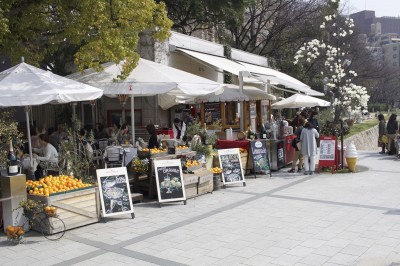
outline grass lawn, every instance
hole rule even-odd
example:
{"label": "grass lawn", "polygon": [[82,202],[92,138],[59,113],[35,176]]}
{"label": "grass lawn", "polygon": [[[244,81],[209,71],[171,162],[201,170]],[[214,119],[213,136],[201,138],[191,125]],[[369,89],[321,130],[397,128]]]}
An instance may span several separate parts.
{"label": "grass lawn", "polygon": [[354,124],[354,125],[350,127],[350,132],[348,135],[344,136],[345,139],[350,137],[352,136],[375,126],[378,125],[379,122],[377,118],[373,118],[373,119],[364,120],[364,122],[359,124]]}

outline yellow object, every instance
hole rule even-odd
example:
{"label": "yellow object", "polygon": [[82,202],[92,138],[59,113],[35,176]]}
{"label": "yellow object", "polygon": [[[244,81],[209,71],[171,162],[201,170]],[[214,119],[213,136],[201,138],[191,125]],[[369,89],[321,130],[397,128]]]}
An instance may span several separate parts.
{"label": "yellow object", "polygon": [[386,135],[382,135],[381,139],[382,143],[387,144],[389,141],[388,136]]}
{"label": "yellow object", "polygon": [[346,157],[346,159],[349,171],[354,172],[356,171],[356,166],[357,158]]}

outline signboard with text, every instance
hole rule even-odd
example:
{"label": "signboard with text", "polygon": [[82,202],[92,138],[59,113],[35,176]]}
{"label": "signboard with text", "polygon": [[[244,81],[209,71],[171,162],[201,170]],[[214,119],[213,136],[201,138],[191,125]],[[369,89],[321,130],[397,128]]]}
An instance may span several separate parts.
{"label": "signboard with text", "polygon": [[319,172],[321,167],[331,167],[332,169],[332,173],[334,172],[334,168],[336,164],[335,158],[336,146],[336,137],[334,136],[321,136],[320,139],[320,154],[318,166],[318,170]]}

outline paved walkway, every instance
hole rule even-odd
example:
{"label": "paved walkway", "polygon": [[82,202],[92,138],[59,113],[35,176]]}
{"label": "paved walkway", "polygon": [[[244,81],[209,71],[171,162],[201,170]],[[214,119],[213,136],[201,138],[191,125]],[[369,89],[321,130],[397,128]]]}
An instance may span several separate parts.
{"label": "paved walkway", "polygon": [[25,243],[17,246],[9,246],[4,234],[0,234],[0,265],[187,265],[350,265],[400,265],[400,161],[394,161],[394,157],[371,152],[360,153],[358,163],[365,171],[354,174],[334,174],[326,173],[317,175],[288,174],[286,169],[273,173],[272,177],[261,176],[256,179],[248,177],[246,187],[235,185],[219,191],[188,200],[187,205],[180,203],[165,204],[160,209],[156,203],[135,204],[136,219],[131,219],[127,216],[115,218],[106,223],[99,223],[68,231],[63,239],[55,242],[49,241],[33,232],[29,234]]}

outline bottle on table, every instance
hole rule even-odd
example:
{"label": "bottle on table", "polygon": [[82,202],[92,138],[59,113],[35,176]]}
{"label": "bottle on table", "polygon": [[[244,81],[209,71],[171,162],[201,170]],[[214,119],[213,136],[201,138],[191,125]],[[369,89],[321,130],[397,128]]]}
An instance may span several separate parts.
{"label": "bottle on table", "polygon": [[16,175],[19,173],[19,166],[17,157],[13,147],[12,140],[10,140],[10,145],[8,155],[8,162],[7,173],[9,176]]}

